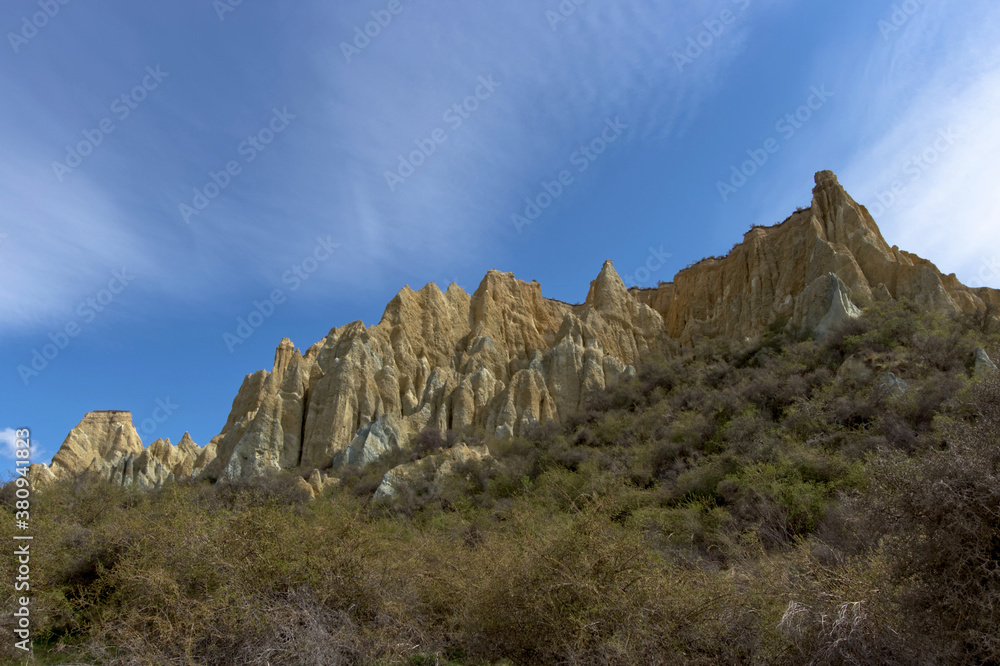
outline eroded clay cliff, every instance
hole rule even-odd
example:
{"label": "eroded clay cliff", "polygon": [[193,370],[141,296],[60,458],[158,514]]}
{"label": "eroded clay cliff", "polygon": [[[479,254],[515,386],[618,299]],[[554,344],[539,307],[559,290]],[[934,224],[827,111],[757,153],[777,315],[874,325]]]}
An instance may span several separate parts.
{"label": "eroded clay cliff", "polygon": [[754,227],[726,257],[706,259],[678,273],[673,282],[652,289],[631,291],[637,298],[662,314],[669,337],[688,343],[700,337],[724,336],[736,339],[752,337],[777,322],[824,334],[838,320],[875,301],[906,298],[927,309],[946,313],[971,312],[984,309],[987,302],[1000,307],[1000,292],[992,288],[968,289],[953,275],[944,275],[930,262],[888,244],[867,209],[853,200],[830,171],[816,173],[812,204],[774,227]]}
{"label": "eroded clay cliff", "polygon": [[83,474],[93,474],[122,485],[137,485],[141,487],[158,487],[168,480],[191,478],[199,475],[214,457],[215,446],[198,447],[187,432],[175,447],[168,439],[158,439],[145,449],[132,421],[131,413],[124,411],[97,411],[88,413],[78,425],[72,429],[49,465],[31,465],[32,478],[45,481],[70,479]]}
{"label": "eroded clay cliff", "polygon": [[645,354],[665,352],[669,344],[660,315],[630,295],[610,262],[606,263],[584,304],[575,306],[543,298],[540,285],[517,280],[513,274],[490,271],[474,294],[469,295],[454,284],[444,293],[431,283],[419,291],[404,289],[390,302],[379,324],[367,328],[360,321],[335,330],[302,355],[287,339],[278,347],[273,370],[248,377],[239,391],[225,429],[215,440],[219,456],[206,473],[217,478],[256,475],[267,469],[300,467],[325,469],[350,464],[366,464],[387,451],[405,445],[412,435],[427,427],[456,430],[478,425],[499,436],[515,434],[528,424],[557,421],[576,411],[588,392],[604,389],[630,373]]}
{"label": "eroded clay cliff", "polygon": [[579,409],[588,393],[604,389],[631,375],[643,358],[704,337],[753,338],[776,324],[824,335],[874,301],[905,298],[942,313],[972,312],[1000,302],[998,290],[967,288],[929,262],[887,244],[869,213],[848,195],[832,172],[819,172],[811,205],[777,226],[753,228],[726,257],[702,260],[655,289],[627,289],[609,260],[592,283],[584,304],[572,305],[542,297],[540,284],[520,281],[512,274],[491,270],[471,296],[454,284],[443,292],[432,283],[417,292],[405,287],[388,305],[380,322],[368,328],[358,321],[334,330],[303,353],[285,338],[277,348],[273,368],[245,377],[222,432],[202,449],[185,437],[177,447],[162,439],[144,450],[127,412],[92,412],[72,431],[50,465],[35,472],[48,478],[73,476],[89,469],[117,483],[156,486],[173,477],[245,478],[280,469],[322,469],[317,485],[344,465],[365,465],[391,450],[407,446],[412,435],[427,427],[458,430],[476,425],[499,437],[516,434],[530,424],[560,421]]}

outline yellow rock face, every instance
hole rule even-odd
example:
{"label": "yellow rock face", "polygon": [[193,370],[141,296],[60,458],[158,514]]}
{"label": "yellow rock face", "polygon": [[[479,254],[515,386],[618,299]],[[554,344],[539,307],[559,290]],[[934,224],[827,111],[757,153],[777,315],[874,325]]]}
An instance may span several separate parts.
{"label": "yellow rock face", "polygon": [[157,487],[167,480],[189,478],[197,476],[214,456],[214,446],[198,447],[186,432],[177,446],[173,446],[168,439],[158,439],[145,449],[132,421],[132,413],[124,411],[97,411],[89,413],[67,436],[50,465],[32,465],[28,471],[33,481],[47,482],[59,479],[69,479],[85,474],[93,474],[120,485],[134,485],[147,488]]}
{"label": "yellow rock face", "polygon": [[889,246],[866,208],[854,201],[830,171],[817,173],[811,208],[794,214],[778,226],[751,229],[726,257],[707,259],[678,273],[674,281],[650,290],[633,290],[632,294],[661,313],[669,336],[687,343],[700,337],[724,336],[737,339],[757,336],[771,324],[783,321],[813,331],[829,310],[829,275],[834,273],[849,290],[847,294],[855,306],[865,307],[875,300],[907,298],[929,309],[942,312],[976,311],[989,303],[1000,305],[1000,292],[993,289],[968,289],[953,275],[944,276],[931,262]]}
{"label": "yellow rock face", "polygon": [[81,474],[93,465],[110,464],[131,454],[137,455],[143,453],[143,445],[132,422],[131,412],[115,411],[96,411],[88,413],[78,425],[70,432],[53,459],[51,467],[56,476],[64,475],[75,476]]}
{"label": "yellow rock face", "polygon": [[576,410],[588,392],[598,390],[630,373],[643,354],[667,349],[668,342],[660,315],[630,295],[609,261],[593,284],[586,303],[571,305],[542,297],[540,285],[517,280],[513,274],[490,271],[472,296],[453,284],[445,293],[432,283],[417,292],[405,287],[388,305],[380,322],[367,328],[360,321],[335,330],[303,356],[286,340],[278,347],[273,371],[248,377],[237,396],[225,430],[217,439],[219,455],[208,474],[229,477],[253,475],[268,469],[295,467],[324,469],[345,464],[366,464],[385,452],[407,444],[409,437],[427,426],[447,430],[477,424],[501,435],[515,433],[528,424],[561,419]]}
{"label": "yellow rock face", "polygon": [[335,329],[303,354],[286,338],[277,348],[273,369],[245,377],[223,431],[201,450],[187,438],[177,448],[160,441],[144,451],[127,412],[90,413],[70,435],[44,475],[76,475],[94,465],[117,482],[156,485],[166,479],[202,475],[212,479],[250,477],[270,470],[298,468],[327,470],[345,465],[365,465],[388,451],[407,446],[410,437],[424,428],[458,429],[475,424],[499,436],[516,434],[532,423],[560,421],[579,409],[586,396],[632,375],[642,359],[706,337],[755,338],[777,323],[823,335],[874,301],[907,298],[931,310],[950,313],[1000,306],[1000,292],[992,289],[969,289],[925,260],[888,245],[867,210],[847,195],[832,172],[819,172],[811,206],[770,228],[754,228],[726,256],[702,260],[655,289],[627,289],[609,260],[592,283],[584,304],[573,305],[542,297],[540,284],[523,282],[510,273],[489,271],[473,295],[452,284],[444,293],[433,283],[416,292],[407,286],[392,299],[378,324],[368,327],[359,321]]}

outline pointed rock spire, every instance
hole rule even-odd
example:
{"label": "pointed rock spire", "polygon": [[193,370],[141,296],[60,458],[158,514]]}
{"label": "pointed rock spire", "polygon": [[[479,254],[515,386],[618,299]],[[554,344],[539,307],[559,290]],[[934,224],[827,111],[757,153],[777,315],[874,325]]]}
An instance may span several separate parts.
{"label": "pointed rock spire", "polygon": [[618,309],[627,299],[628,292],[623,281],[615,269],[611,260],[606,260],[599,275],[591,284],[586,303],[599,310],[610,308]]}
{"label": "pointed rock spire", "polygon": [[79,424],[70,431],[52,461],[53,472],[58,476],[62,473],[72,476],[82,473],[96,461],[100,464],[111,463],[131,454],[137,455],[143,451],[143,444],[132,422],[132,413],[127,411],[95,411],[86,414]]}

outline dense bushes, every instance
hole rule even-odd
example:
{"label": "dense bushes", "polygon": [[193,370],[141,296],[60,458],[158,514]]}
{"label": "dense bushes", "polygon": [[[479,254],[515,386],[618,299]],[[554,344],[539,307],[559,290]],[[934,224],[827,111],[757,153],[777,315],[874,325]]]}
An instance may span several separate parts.
{"label": "dense bushes", "polygon": [[[298,476],[283,473],[228,485],[173,484],[148,494],[85,479],[36,491],[33,510],[32,597],[36,651],[54,663],[345,664],[379,663],[446,664],[999,663],[1000,643],[1000,379],[972,379],[972,352],[979,345],[996,350],[997,334],[969,319],[947,320],[899,303],[877,305],[824,343],[788,336],[777,326],[759,343],[731,346],[713,340],[641,367],[633,380],[587,397],[580,413],[559,424],[536,424],[510,439],[490,440],[486,433],[423,431],[410,447],[363,469],[342,469],[340,485],[311,502]],[[425,481],[390,501],[371,498],[386,471],[461,442],[489,444],[494,460],[456,465],[451,476],[433,487]],[[2,557],[0,574],[12,580],[12,558]],[[3,520],[0,538],[10,540],[13,520]],[[7,642],[2,659],[16,658]]]}
{"label": "dense bushes", "polygon": [[1000,659],[1000,434],[1000,378],[994,375],[973,387],[971,398],[977,412],[973,422],[959,422],[940,449],[931,450],[914,460],[892,452],[876,458],[870,466],[872,489],[854,501],[855,519],[869,541],[880,543],[880,553],[888,564],[888,582],[898,587],[898,600],[908,610],[902,620],[908,633],[947,662],[997,663]]}

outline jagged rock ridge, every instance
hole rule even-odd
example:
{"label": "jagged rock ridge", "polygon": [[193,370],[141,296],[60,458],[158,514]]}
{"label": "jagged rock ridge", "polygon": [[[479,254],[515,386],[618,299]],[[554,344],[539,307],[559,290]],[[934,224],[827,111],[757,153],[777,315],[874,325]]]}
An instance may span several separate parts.
{"label": "jagged rock ridge", "polygon": [[197,477],[215,456],[215,447],[211,444],[205,447],[198,447],[186,432],[175,447],[168,439],[158,439],[145,449],[132,422],[132,414],[126,411],[95,411],[87,414],[79,424],[70,432],[49,466],[33,465],[31,471],[34,477],[50,480],[54,478],[70,478],[86,473],[93,473],[120,484],[136,484],[142,487],[156,487],[169,480]]}
{"label": "jagged rock ridge", "polygon": [[[811,207],[796,213],[778,226],[753,228],[726,257],[705,260],[678,273],[674,281],[649,290],[632,290],[639,300],[654,307],[664,319],[669,337],[689,342],[700,337],[726,336],[732,338],[752,337],[776,321],[787,320],[793,325],[812,330],[818,328],[832,306],[846,311],[839,316],[853,316],[851,305],[864,307],[875,301],[906,298],[930,310],[948,313],[969,312],[984,308],[987,303],[1000,306],[1000,292],[990,288],[970,289],[961,284],[955,275],[943,275],[931,262],[887,244],[870,213],[848,195],[831,171],[818,172]],[[831,274],[840,280],[838,295]]]}
{"label": "jagged rock ridge", "polygon": [[627,289],[610,262],[606,262],[582,305],[572,305],[542,297],[540,284],[518,281],[513,274],[490,271],[472,296],[453,284],[443,293],[433,282],[417,292],[405,287],[388,305],[380,322],[368,328],[358,321],[333,330],[303,354],[286,338],[277,348],[273,369],[245,377],[222,432],[202,449],[186,438],[176,447],[161,439],[144,451],[130,419],[120,412],[111,420],[92,412],[70,434],[50,466],[38,470],[44,477],[69,477],[91,468],[118,483],[152,486],[174,477],[245,478],[280,469],[334,470],[344,465],[363,465],[407,443],[422,428],[456,429],[478,425],[501,437],[518,433],[529,424],[561,420],[578,409],[588,393],[604,389],[632,375],[641,359],[705,337],[754,338],[776,323],[826,336],[842,319],[860,316],[861,309],[876,301],[907,298],[931,310],[947,313],[972,312],[1000,304],[1000,290],[965,288],[954,275],[944,276],[932,263],[887,244],[869,213],[846,193],[832,172],[819,172],[811,205],[777,226],[753,228],[726,257],[702,260],[655,289]]}

